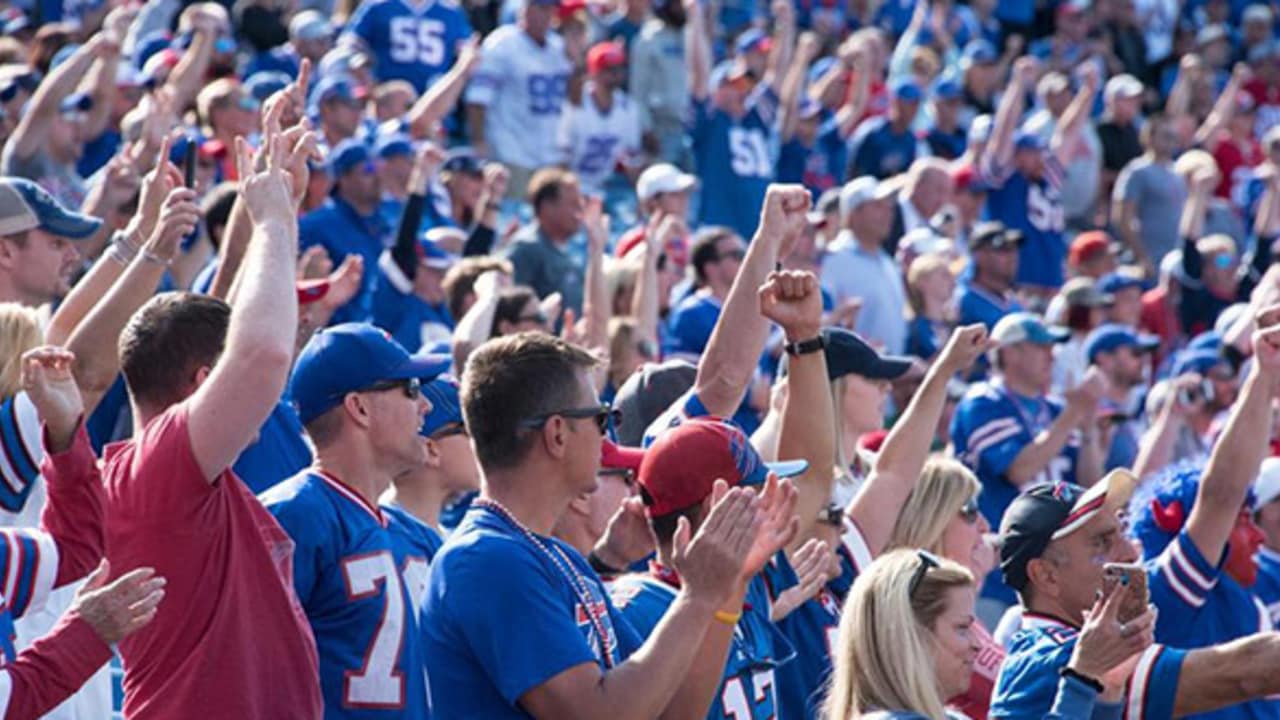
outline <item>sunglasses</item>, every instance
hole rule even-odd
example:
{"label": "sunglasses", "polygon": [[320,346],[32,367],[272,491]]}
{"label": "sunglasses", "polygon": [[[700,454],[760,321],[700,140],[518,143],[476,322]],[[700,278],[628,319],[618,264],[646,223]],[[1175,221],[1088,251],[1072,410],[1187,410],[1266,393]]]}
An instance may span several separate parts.
{"label": "sunglasses", "polygon": [[356,392],[382,392],[395,389],[401,389],[408,398],[413,399],[418,399],[421,395],[421,381],[415,377],[409,379],[389,380],[377,383],[355,391]]}
{"label": "sunglasses", "polygon": [[625,485],[629,488],[634,485],[634,471],[622,468],[602,468],[598,471],[597,475],[601,477],[617,477],[622,480]]}
{"label": "sunglasses", "polygon": [[919,563],[910,580],[908,587],[908,598],[914,598],[919,586],[924,579],[930,569],[940,567],[940,561],[938,557],[928,551],[922,550],[917,550],[917,557]]}
{"label": "sunglasses", "polygon": [[741,262],[745,257],[745,250],[740,249],[736,249],[725,253],[719,254],[715,260],[719,261],[727,259],[732,259]]}
{"label": "sunglasses", "polygon": [[255,97],[245,95],[239,98],[236,104],[242,110],[253,112],[257,112],[260,108],[260,103]]}
{"label": "sunglasses", "polygon": [[977,524],[980,514],[980,510],[976,498],[971,498],[960,508],[959,513],[962,518],[967,524],[972,525]]}
{"label": "sunglasses", "polygon": [[454,423],[439,429],[430,435],[430,439],[439,440],[454,436],[470,436],[464,424],[460,423]]}
{"label": "sunglasses", "polygon": [[611,423],[616,426],[620,422],[621,411],[613,409],[608,403],[594,406],[579,408],[573,408],[546,413],[529,418],[520,423],[521,429],[536,429],[542,426],[551,418],[557,416],[572,419],[593,419],[597,427],[602,435],[607,433]]}

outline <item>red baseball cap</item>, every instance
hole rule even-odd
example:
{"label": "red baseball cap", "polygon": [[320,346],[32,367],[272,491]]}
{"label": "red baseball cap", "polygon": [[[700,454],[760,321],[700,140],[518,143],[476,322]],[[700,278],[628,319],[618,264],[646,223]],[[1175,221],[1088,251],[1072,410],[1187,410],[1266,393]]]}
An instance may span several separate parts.
{"label": "red baseball cap", "polygon": [[588,73],[592,75],[596,75],[610,68],[625,65],[626,57],[624,47],[617,42],[608,41],[596,44],[588,51],[586,61]]}
{"label": "red baseball cap", "polygon": [[1099,255],[1109,251],[1111,244],[1110,238],[1106,232],[1099,230],[1092,230],[1078,234],[1069,247],[1068,263],[1073,267],[1077,266]]}
{"label": "red baseball cap", "polygon": [[602,470],[629,470],[637,473],[646,452],[642,449],[619,445],[606,438],[602,441],[600,465]]}
{"label": "red baseball cap", "polygon": [[763,461],[741,429],[726,419],[708,416],[688,420],[662,434],[645,450],[637,475],[649,517],[659,517],[696,505],[709,496],[717,479],[723,479],[731,486],[763,485],[771,471],[780,478],[796,476],[808,469],[808,462],[803,460],[769,463]]}

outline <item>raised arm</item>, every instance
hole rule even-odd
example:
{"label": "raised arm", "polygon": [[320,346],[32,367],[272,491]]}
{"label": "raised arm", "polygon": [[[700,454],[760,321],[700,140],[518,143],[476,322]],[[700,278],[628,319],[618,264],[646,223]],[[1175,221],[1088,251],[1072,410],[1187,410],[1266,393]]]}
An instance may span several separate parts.
{"label": "raised arm", "polygon": [[1025,96],[1034,82],[1039,71],[1039,62],[1030,56],[1020,58],[1015,62],[1010,83],[1001,97],[994,121],[991,137],[981,161],[987,173],[993,175],[992,170],[1006,172],[1012,162],[1013,152],[1013,135],[1021,120],[1025,104]]}
{"label": "raised arm", "polygon": [[800,36],[795,54],[794,61],[786,70],[781,86],[780,94],[781,116],[781,136],[784,143],[794,136],[798,103],[809,65],[819,50],[820,41],[816,34],[808,31]]}
{"label": "raised arm", "polygon": [[[818,350],[788,357],[787,392],[781,415],[777,451],[777,458],[808,460],[809,466],[803,477],[796,480],[799,531],[788,548],[793,551],[805,543],[811,534],[819,513],[827,504],[834,475],[834,416],[825,353]],[[758,292],[761,314],[784,328],[786,343],[799,343],[820,337],[822,313],[821,287],[812,272],[782,271],[772,273]]]}
{"label": "raised arm", "polygon": [[1234,116],[1244,85],[1251,75],[1248,65],[1242,62],[1235,65],[1229,81],[1215,102],[1209,114],[1196,130],[1193,139],[1193,144],[1210,152],[1214,151],[1220,139],[1220,130],[1226,128]]}
{"label": "raised arm", "polygon": [[212,58],[216,39],[226,29],[226,18],[208,10],[200,3],[189,7],[184,13],[182,25],[193,34],[191,42],[166,80],[165,85],[172,94],[175,108],[184,109],[190,106],[202,87]]}
{"label": "raised arm", "polygon": [[1183,239],[1184,247],[1182,261],[1185,276],[1189,279],[1198,281],[1201,276],[1202,260],[1196,247],[1196,241],[1202,237],[1206,212],[1212,189],[1216,184],[1216,169],[1202,166],[1195,171],[1189,183],[1188,196],[1180,219],[1179,232]]}
{"label": "raised arm", "polygon": [[193,452],[207,480],[214,481],[252,441],[283,393],[292,361],[298,314],[294,277],[298,245],[297,211],[287,170],[290,154],[281,132],[276,130],[265,137],[266,166],[257,172],[247,145],[241,137],[236,144],[240,194],[253,225],[239,288],[231,304],[231,315],[224,352],[206,380],[187,401]]}
{"label": "raised arm", "polygon": [[1262,460],[1267,455],[1272,402],[1280,386],[1280,307],[1273,307],[1258,313],[1253,341],[1254,361],[1222,434],[1212,450],[1201,479],[1196,500],[1187,522],[1187,533],[1203,556],[1215,563],[1221,558],[1228,540]]}
{"label": "raised arm", "polygon": [[[854,86],[846,101],[837,112],[836,117],[842,138],[848,139],[853,133],[864,112],[868,100],[871,77],[865,52],[855,47],[850,53],[847,63],[853,75]],[[842,53],[841,62],[846,62]]]}
{"label": "raised arm", "polygon": [[106,17],[101,31],[110,38],[103,53],[95,61],[89,74],[84,80],[88,91],[92,93],[93,104],[84,122],[83,130],[85,138],[97,138],[107,129],[115,99],[116,74],[121,55],[121,47],[130,25],[138,12],[137,7],[121,5],[110,10]]}
{"label": "raised arm", "polygon": [[[587,264],[584,275],[583,312],[585,346],[589,348],[603,348],[607,351],[609,343],[608,325],[612,315],[610,297],[604,271],[604,257],[609,237],[610,217],[603,212],[602,199],[593,196],[586,199],[583,224],[587,237]],[[600,382],[599,387],[603,387],[604,375],[607,375],[607,363],[598,363],[598,369],[604,373],[597,378]]]}
{"label": "raised arm", "polygon": [[709,80],[712,58],[710,50],[710,41],[706,24],[706,8],[697,0],[682,0],[687,16],[685,31],[685,54],[690,93],[693,100],[698,101],[706,100],[710,94]]}
{"label": "raised arm", "polygon": [[427,199],[428,187],[444,157],[442,150],[433,143],[427,142],[419,150],[409,179],[409,195],[401,215],[394,245],[387,252],[394,261],[395,266],[411,284],[416,275],[419,261],[418,250],[418,231]]}
{"label": "raised arm", "polygon": [[641,267],[632,301],[631,313],[636,319],[639,339],[657,346],[659,342],[660,290],[658,264],[670,239],[688,234],[683,219],[669,215],[660,219],[655,225],[652,221],[647,229],[641,257]]}
{"label": "raised arm", "polygon": [[[792,0],[774,0],[771,7],[774,25],[771,48],[763,81],[767,85],[773,88],[775,92],[780,92],[780,85],[785,74],[795,67],[793,60],[793,51],[796,39],[795,11]],[[806,62],[801,69],[807,69]]]}
{"label": "raised arm", "polygon": [[1050,148],[1061,165],[1067,165],[1079,144],[1081,129],[1087,121],[1094,105],[1094,101],[1099,82],[1098,69],[1094,63],[1086,63],[1081,70],[1081,87],[1064,111],[1051,140]]}
{"label": "raised arm", "polygon": [[811,200],[804,186],[773,184],[767,189],[759,227],[749,247],[698,365],[695,387],[697,396],[710,414],[728,417],[735,412],[754,376],[756,365],[768,334],[769,323],[760,313],[756,293],[775,266],[778,258],[784,256],[803,228]]}
{"label": "raised arm", "polygon": [[946,399],[946,385],[956,374],[965,370],[989,348],[986,327],[979,323],[960,327],[954,332],[926,375],[925,380],[887,436],[867,482],[850,503],[847,512],[860,529],[873,557],[882,551],[890,538],[899,512],[911,493],[926,461]]}
{"label": "raised arm", "polygon": [[98,58],[117,52],[110,47],[111,40],[102,34],[93,37],[72,53],[70,57],[51,70],[34,92],[7,143],[14,155],[19,158],[28,158],[35,154],[45,142],[52,118],[60,111],[60,102],[73,92],[87,73],[92,63]]}
{"label": "raised arm", "polygon": [[480,60],[479,39],[474,37],[463,44],[456,61],[446,74],[430,86],[411,108],[407,116],[411,136],[416,139],[429,138],[442,119],[452,112]]}
{"label": "raised arm", "polygon": [[1181,399],[1182,393],[1200,387],[1203,378],[1197,374],[1187,374],[1168,381],[1164,402],[1150,426],[1140,439],[1138,452],[1133,465],[1133,473],[1140,480],[1165,467],[1172,461],[1175,445],[1179,432],[1185,425],[1185,414],[1194,408],[1184,406]]}

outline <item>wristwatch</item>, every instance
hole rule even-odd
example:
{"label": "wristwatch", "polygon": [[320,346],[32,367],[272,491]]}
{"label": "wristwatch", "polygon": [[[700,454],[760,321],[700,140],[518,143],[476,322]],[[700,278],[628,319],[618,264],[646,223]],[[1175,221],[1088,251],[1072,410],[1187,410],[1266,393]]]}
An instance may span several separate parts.
{"label": "wristwatch", "polygon": [[784,349],[787,354],[793,356],[797,356],[822,351],[825,347],[825,340],[822,334],[809,339],[797,342],[790,342],[784,345]]}

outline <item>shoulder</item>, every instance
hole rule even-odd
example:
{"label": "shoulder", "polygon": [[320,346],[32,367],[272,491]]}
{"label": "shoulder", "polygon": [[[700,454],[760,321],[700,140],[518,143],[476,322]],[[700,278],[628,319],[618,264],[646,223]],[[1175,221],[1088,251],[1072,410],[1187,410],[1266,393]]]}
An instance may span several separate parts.
{"label": "shoulder", "polygon": [[490,33],[485,39],[482,46],[487,50],[494,50],[501,49],[512,46],[513,43],[519,42],[520,37],[518,28],[513,25],[501,25]]}
{"label": "shoulder", "polygon": [[269,511],[276,512],[278,508],[304,506],[309,509],[315,509],[319,506],[323,491],[319,483],[310,472],[304,471],[292,477],[280,482],[258,495],[258,499]]}

